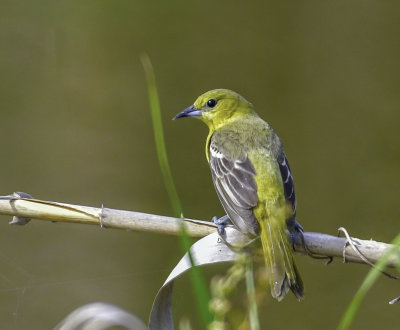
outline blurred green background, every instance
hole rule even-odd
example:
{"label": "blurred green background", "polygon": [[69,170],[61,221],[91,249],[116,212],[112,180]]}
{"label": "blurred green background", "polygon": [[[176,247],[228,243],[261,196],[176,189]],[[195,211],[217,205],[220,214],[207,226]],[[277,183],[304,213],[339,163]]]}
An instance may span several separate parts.
{"label": "blurred green background", "polygon": [[[204,144],[207,132],[205,125],[194,120],[170,121],[173,116],[206,90],[223,87],[235,90],[252,102],[260,115],[272,125],[283,140],[294,175],[298,200],[298,217],[306,230],[335,234],[338,227],[345,226],[354,237],[390,241],[399,230],[398,196],[400,155],[399,123],[400,97],[400,3],[396,1],[256,1],[252,2],[212,1],[0,1],[0,87],[1,195],[23,190],[41,199],[95,206],[102,206],[166,215],[172,213],[157,162],[143,70],[139,59],[142,52],[148,53],[154,65],[159,91],[170,163],[186,217],[208,219],[223,212],[213,188],[204,153]],[[102,229],[96,227],[35,221],[24,227],[9,226],[10,217],[2,216],[0,224],[0,328],[5,329],[49,329],[72,310],[88,302],[103,301],[115,304],[147,320],[153,298],[169,272],[182,255],[177,237]],[[269,299],[260,310],[262,328],[285,329],[334,329],[368,270],[366,266],[345,264],[338,260],[326,268],[322,262],[301,256],[296,258],[306,286],[306,299],[300,304],[290,294],[281,304]],[[353,329],[398,329],[398,306],[387,305],[389,300],[400,294],[398,283],[382,277],[365,299]],[[194,328],[199,328],[188,279],[184,278],[176,285],[175,316],[177,321],[184,317],[192,319]],[[208,269],[209,277],[216,271]]]}

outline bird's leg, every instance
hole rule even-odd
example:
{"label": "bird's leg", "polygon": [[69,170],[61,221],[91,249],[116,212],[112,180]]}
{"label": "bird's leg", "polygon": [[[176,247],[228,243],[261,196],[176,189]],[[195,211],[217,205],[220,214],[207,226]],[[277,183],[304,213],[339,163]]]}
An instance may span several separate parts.
{"label": "bird's leg", "polygon": [[326,265],[330,264],[333,260],[333,257],[329,256],[323,256],[317,255],[310,251],[305,241],[304,234],[304,230],[302,226],[295,220],[293,224],[293,225],[291,233],[291,242],[293,250],[295,251],[295,244],[296,238],[299,234],[302,245],[302,246],[307,255],[315,259],[328,259],[326,263]]}

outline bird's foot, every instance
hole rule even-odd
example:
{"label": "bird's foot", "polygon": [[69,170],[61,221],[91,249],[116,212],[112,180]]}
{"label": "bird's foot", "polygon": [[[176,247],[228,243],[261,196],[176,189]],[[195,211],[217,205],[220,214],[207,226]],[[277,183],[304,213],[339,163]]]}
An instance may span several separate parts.
{"label": "bird's foot", "polygon": [[294,251],[296,251],[295,244],[296,241],[298,236],[301,235],[300,239],[302,242],[304,248],[305,243],[304,239],[304,235],[302,235],[304,232],[304,230],[300,223],[295,220],[291,223],[289,228],[290,236],[290,242]]}
{"label": "bird's foot", "polygon": [[[8,200],[11,202],[22,199],[32,199],[34,198],[30,195],[26,193],[22,192],[14,192],[13,194],[4,196],[0,196],[0,200]],[[14,216],[11,222],[9,222],[9,224],[16,225],[26,225],[31,219],[29,218]]]}
{"label": "bird's foot", "polygon": [[213,217],[212,220],[217,226],[217,231],[220,237],[223,236],[225,236],[225,228],[228,224],[229,215],[226,215],[219,218],[216,216]]}
{"label": "bird's foot", "polygon": [[222,242],[226,245],[232,250],[236,252],[239,252],[239,248],[234,246],[227,241],[226,239],[226,235],[225,228],[228,224],[229,223],[228,221],[229,217],[230,216],[226,215],[219,218],[216,216],[213,217],[212,220],[217,226],[217,231],[219,238],[218,237],[218,242]]}

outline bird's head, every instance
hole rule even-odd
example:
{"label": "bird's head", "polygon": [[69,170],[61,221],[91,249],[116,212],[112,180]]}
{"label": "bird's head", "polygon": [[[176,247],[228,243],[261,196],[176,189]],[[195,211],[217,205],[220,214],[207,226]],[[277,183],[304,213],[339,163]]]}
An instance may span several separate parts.
{"label": "bird's head", "polygon": [[188,107],[173,118],[176,119],[183,117],[196,117],[200,119],[208,125],[210,129],[216,129],[236,118],[243,115],[254,112],[252,104],[235,92],[225,89],[216,89],[207,92],[198,97],[192,106]]}

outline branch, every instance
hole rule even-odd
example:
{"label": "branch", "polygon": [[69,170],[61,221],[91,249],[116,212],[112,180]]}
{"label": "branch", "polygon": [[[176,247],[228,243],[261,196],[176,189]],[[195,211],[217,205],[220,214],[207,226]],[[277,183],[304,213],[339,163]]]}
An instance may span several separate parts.
{"label": "branch", "polygon": [[[55,222],[70,222],[75,223],[97,225],[103,228],[112,228],[175,235],[180,235],[183,224],[188,235],[192,237],[203,237],[215,232],[217,227],[214,223],[207,221],[170,217],[137,212],[113,209],[103,207],[99,208],[40,200],[32,198],[26,193],[15,193],[12,195],[0,196],[0,214],[14,216],[10,224],[24,225],[31,219],[45,220]],[[346,243],[348,239],[320,233],[305,232],[304,236],[307,247],[314,254],[325,256],[344,258],[344,262],[350,262],[365,263],[352,247]],[[352,238],[353,243],[368,260],[374,263],[393,245],[375,241]],[[392,268],[400,264],[398,254],[392,254],[387,265]],[[296,252],[305,253],[300,237],[295,238],[294,246]]]}

